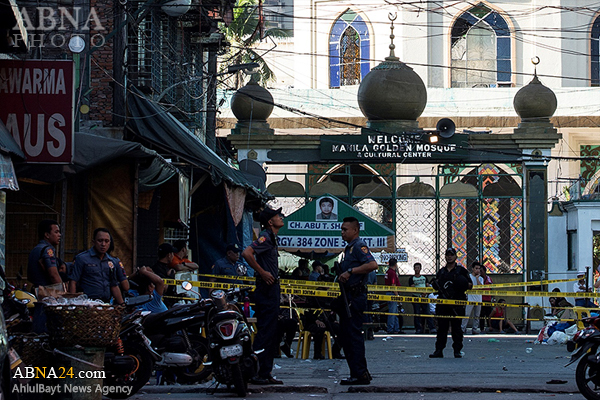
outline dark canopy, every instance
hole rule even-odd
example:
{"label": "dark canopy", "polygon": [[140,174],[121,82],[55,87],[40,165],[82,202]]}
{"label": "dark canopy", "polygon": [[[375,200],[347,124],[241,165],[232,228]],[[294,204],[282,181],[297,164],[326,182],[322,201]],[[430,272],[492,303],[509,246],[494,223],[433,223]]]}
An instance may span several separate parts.
{"label": "dark canopy", "polygon": [[0,120],[0,152],[10,155],[16,156],[22,159],[25,159],[25,156],[21,149],[8,130],[2,120]]}
{"label": "dark canopy", "polygon": [[239,171],[232,168],[194,135],[179,121],[158,104],[145,97],[142,93],[132,87],[128,95],[128,102],[129,116],[127,124],[127,128],[140,139],[147,141],[160,148],[167,153],[174,155],[205,171],[210,174],[213,184],[218,185],[224,180],[235,186],[244,187],[260,198],[268,195],[255,186]]}
{"label": "dark canopy", "polygon": [[147,161],[140,167],[140,192],[163,183],[177,173],[178,169],[170,164],[156,152],[146,148],[139,143],[76,132],[74,146],[75,152],[72,164],[47,164],[43,165],[37,164],[33,165],[24,163],[17,163],[15,166],[18,178],[27,178],[49,183],[57,182],[65,178],[69,175],[78,173],[123,157],[143,159]]}

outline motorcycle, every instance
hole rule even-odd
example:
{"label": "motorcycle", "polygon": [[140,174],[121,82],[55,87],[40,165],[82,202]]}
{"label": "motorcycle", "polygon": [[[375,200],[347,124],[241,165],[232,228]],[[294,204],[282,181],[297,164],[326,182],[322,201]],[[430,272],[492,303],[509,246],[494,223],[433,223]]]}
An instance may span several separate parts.
{"label": "motorcycle", "polygon": [[572,352],[571,358],[569,362],[565,367],[572,364],[578,360],[575,377],[577,386],[583,396],[589,400],[600,400],[600,317],[583,318],[583,322],[588,326],[575,334],[572,340],[567,343],[567,350]]}
{"label": "motorcycle", "polygon": [[156,370],[163,371],[163,376],[170,380],[174,375],[179,383],[186,384],[205,381],[212,372],[203,364],[208,358],[208,348],[206,339],[201,333],[205,323],[204,303],[194,303],[192,304],[177,304],[165,312],[149,314],[142,321],[143,330],[150,340],[152,348],[159,356],[155,363]]}
{"label": "motorcycle", "polygon": [[142,323],[143,312],[134,308],[152,300],[152,295],[142,295],[135,297],[129,297],[125,299],[126,312],[121,321],[121,326],[117,345],[107,348],[105,352],[104,367],[106,374],[104,381],[104,386],[120,387],[121,390],[107,394],[108,398],[121,399],[129,397],[138,392],[149,380],[151,376],[154,362],[162,357],[153,350],[150,340],[144,335]]}
{"label": "motorcycle", "polygon": [[[227,385],[228,388],[234,387],[238,396],[243,397],[247,395],[248,381],[258,372],[258,358],[252,349],[251,334],[245,315],[240,310],[236,303],[228,300],[228,296],[232,301],[235,296],[245,297],[245,292],[250,289],[233,288],[226,291],[220,290],[213,290],[210,299],[203,301],[206,311],[206,323],[209,347],[209,361],[204,364],[209,367],[218,383]],[[193,292],[191,282],[183,281],[182,286],[184,290]]]}

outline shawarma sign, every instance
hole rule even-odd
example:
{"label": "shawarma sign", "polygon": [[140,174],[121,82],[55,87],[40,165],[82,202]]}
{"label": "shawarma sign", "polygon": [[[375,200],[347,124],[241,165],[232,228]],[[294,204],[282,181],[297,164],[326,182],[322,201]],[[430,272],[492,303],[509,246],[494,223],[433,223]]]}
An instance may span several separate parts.
{"label": "shawarma sign", "polygon": [[468,134],[458,134],[446,139],[441,139],[436,143],[431,142],[432,135],[426,132],[421,133],[401,133],[397,134],[381,133],[364,133],[360,135],[321,135],[321,159],[326,160],[353,160],[357,161],[364,160],[378,160],[422,162],[433,162],[439,159],[447,160],[452,159],[460,160],[468,157]]}
{"label": "shawarma sign", "polygon": [[279,248],[290,252],[341,252],[347,244],[341,237],[341,226],[344,218],[351,216],[356,217],[360,224],[360,236],[372,251],[386,250],[388,252],[395,250],[395,243],[394,232],[390,229],[362,213],[334,196],[326,194],[310,202],[302,208],[284,218],[285,226],[278,232]]}

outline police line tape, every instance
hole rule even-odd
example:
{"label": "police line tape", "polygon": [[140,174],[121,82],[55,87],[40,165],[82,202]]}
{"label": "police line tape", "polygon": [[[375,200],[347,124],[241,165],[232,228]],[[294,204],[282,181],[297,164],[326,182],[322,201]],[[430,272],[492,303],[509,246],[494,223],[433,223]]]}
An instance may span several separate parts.
{"label": "police line tape", "polygon": [[[390,301],[399,302],[422,303],[426,304],[431,303],[463,306],[470,305],[495,306],[499,304],[503,304],[507,307],[531,307],[527,304],[516,304],[489,302],[482,302],[463,300],[437,299],[436,298],[377,294],[369,293],[368,300],[375,301]],[[310,289],[292,286],[279,288],[282,294],[289,294],[302,296],[336,298],[341,294],[338,290],[324,290]],[[556,296],[558,292],[517,292],[483,291],[479,290],[473,292],[483,292],[478,294],[490,295],[497,292],[501,295],[512,295],[520,297],[547,297]],[[239,284],[228,283],[197,281],[192,281],[191,283],[194,287],[212,289],[227,289],[239,287]],[[595,293],[580,293],[560,292],[560,296],[569,297],[596,297]],[[165,279],[165,284],[178,286],[182,284],[184,280]],[[249,284],[247,287],[253,289]]]}
{"label": "police line tape", "polygon": [[[600,294],[589,292],[545,292],[538,291],[534,292],[528,291],[504,291],[481,289],[472,289],[465,292],[466,294],[504,296],[529,297],[556,297],[560,293],[560,297],[591,298],[600,297]],[[395,286],[369,285],[367,289],[371,292],[378,292],[382,291],[391,292],[399,292],[434,293],[435,289],[428,287],[424,288]],[[330,288],[337,291],[339,283],[325,282],[305,281],[282,279],[280,285],[299,287],[309,286],[310,287],[315,286],[321,288]],[[205,277],[227,279],[232,280],[237,278],[233,276],[205,275],[198,275]],[[254,278],[248,277],[238,277],[238,280],[249,282],[254,282]],[[230,286],[219,287],[207,286],[199,286],[206,288],[230,288],[236,286],[235,284],[229,284]],[[505,285],[514,287],[518,285],[529,284],[532,282],[524,282],[522,283],[511,283]],[[555,280],[551,281],[541,281],[551,283],[563,282],[572,280]],[[488,285],[490,286],[499,287],[504,284]],[[482,288],[489,286],[479,286]],[[207,284],[211,282],[203,282]]]}
{"label": "police line tape", "polygon": [[[406,313],[395,313],[371,311],[365,311],[364,314],[375,315],[384,315],[388,316],[390,315],[411,317],[432,318],[457,319],[464,319],[471,318],[466,316],[446,315],[416,314]],[[196,301],[199,299],[192,297],[166,296],[162,298],[191,301]],[[510,321],[543,321],[543,318],[511,318]],[[578,321],[578,319],[566,318],[554,318],[550,321],[563,322],[573,322]],[[301,307],[305,310],[311,310],[332,311],[328,309],[313,307]],[[479,319],[504,320],[507,318],[499,317],[480,317]],[[281,308],[289,308],[289,306],[283,306],[282,304]],[[249,304],[253,306],[254,302]]]}
{"label": "police line tape", "polygon": [[[575,278],[571,279],[547,280],[536,281],[506,283],[483,285],[479,286],[480,290],[484,290],[505,287],[513,287],[536,286],[577,281],[578,279]],[[428,293],[432,293],[437,292],[433,287],[417,287],[397,286],[375,285],[368,285],[368,290],[376,292],[385,291]],[[338,287],[338,283],[332,282],[285,279],[279,279],[280,285],[307,286],[325,287],[334,289]],[[250,282],[255,282],[255,277],[237,276],[228,276],[208,274],[198,274],[198,277],[202,277]],[[600,297],[591,294],[580,293],[582,296],[577,297]],[[468,290],[466,294],[476,294]],[[494,294],[488,290],[485,294]],[[565,297],[573,297],[571,296],[562,296]]]}
{"label": "police line tape", "polygon": [[[365,314],[380,315],[392,315],[404,317],[406,316],[426,318],[443,318],[460,319],[464,319],[471,318],[466,316],[446,315],[417,314],[403,313],[393,313],[385,312],[369,311],[365,311]],[[544,320],[537,318],[512,318],[511,316],[510,321],[539,321]],[[559,319],[551,319],[551,321],[564,322],[571,322],[578,321],[577,319],[567,318],[563,318]],[[490,317],[480,316],[479,320],[483,319],[498,320],[506,320],[506,317]]]}

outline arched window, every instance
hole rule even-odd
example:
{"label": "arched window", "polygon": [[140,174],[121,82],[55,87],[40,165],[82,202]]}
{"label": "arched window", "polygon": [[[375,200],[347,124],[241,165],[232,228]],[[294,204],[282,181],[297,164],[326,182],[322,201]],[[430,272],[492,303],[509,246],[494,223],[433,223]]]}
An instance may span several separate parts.
{"label": "arched window", "polygon": [[342,86],[354,85],[358,85],[363,77],[369,72],[370,68],[369,57],[370,59],[370,40],[367,26],[361,16],[348,9],[334,23],[330,35],[329,45],[330,67],[330,87],[335,88]]}
{"label": "arched window", "polygon": [[451,86],[460,88],[483,87],[492,87],[511,86],[511,40],[508,25],[502,16],[482,3],[480,3],[459,16],[451,29]]}
{"label": "arched window", "polygon": [[592,27],[591,38],[591,86],[600,86],[600,14],[595,20]]}

